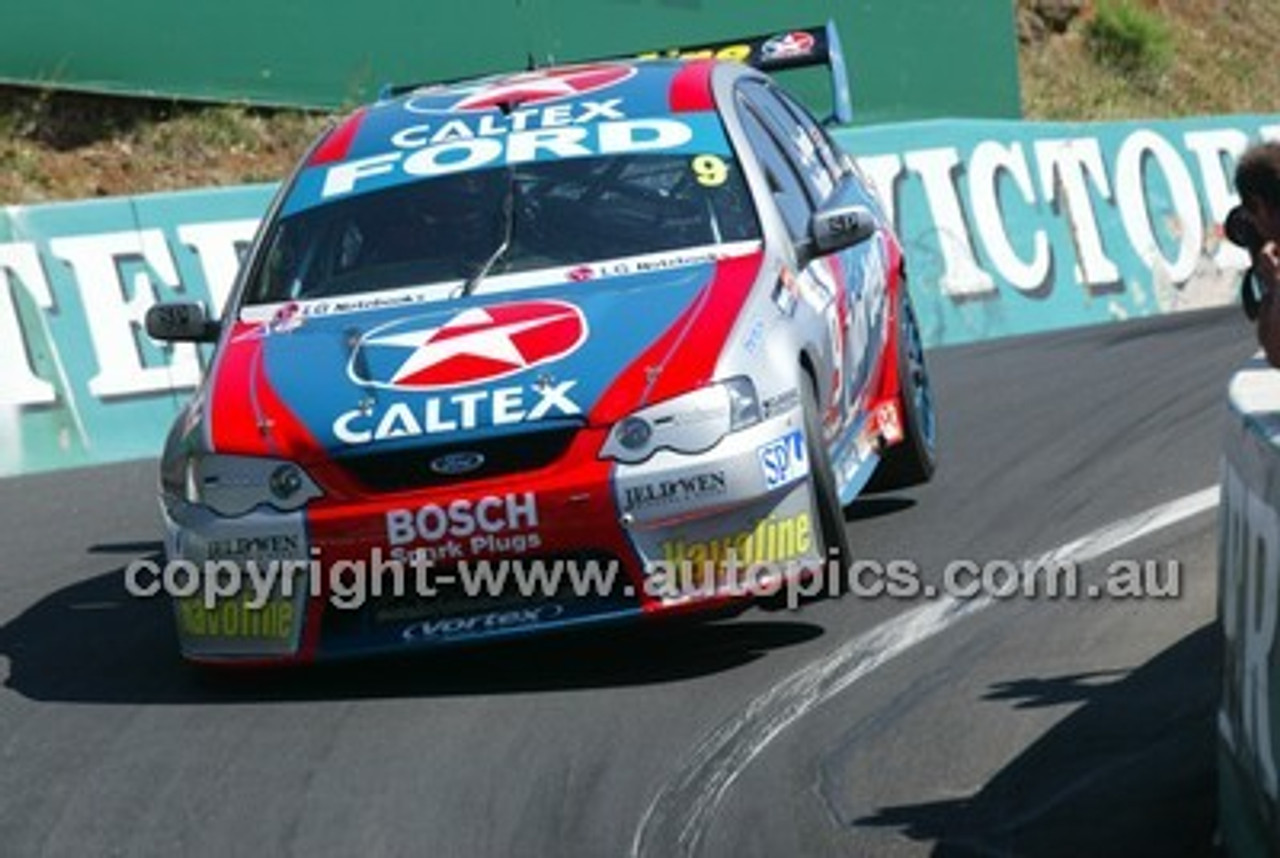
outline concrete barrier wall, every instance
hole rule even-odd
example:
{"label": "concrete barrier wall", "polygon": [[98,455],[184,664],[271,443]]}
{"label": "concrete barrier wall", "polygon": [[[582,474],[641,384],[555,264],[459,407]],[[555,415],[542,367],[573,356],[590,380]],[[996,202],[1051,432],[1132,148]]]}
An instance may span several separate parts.
{"label": "concrete barrier wall", "polygon": [[274,190],[273,185],[29,207],[10,207],[0,215],[0,475],[156,455],[171,418],[199,381],[200,369],[194,345],[160,348],[142,333],[142,320],[151,304],[168,300],[205,300],[216,309],[224,302],[238,269],[238,254],[249,243]]}
{"label": "concrete barrier wall", "polygon": [[1277,645],[1277,621],[1280,614],[1280,374],[1258,358],[1234,376],[1230,389],[1230,413],[1224,448],[1219,549],[1219,617],[1224,637],[1223,689],[1218,718],[1219,756],[1219,825],[1231,856],[1280,856],[1280,649]]}
{"label": "concrete barrier wall", "polygon": [[[842,130],[836,134],[880,191],[908,248],[910,280],[928,345],[935,346],[1223,304],[1233,301],[1245,254],[1221,239],[1221,221],[1236,199],[1230,184],[1236,158],[1253,140],[1280,137],[1280,115],[1215,117],[1166,122],[1062,125],[1013,122],[942,121]],[[193,347],[159,348],[142,334],[141,321],[149,305],[166,300],[199,298],[220,309],[274,187],[248,187],[5,209],[0,221],[0,475],[156,454],[171,416],[199,380],[199,356]]]}
{"label": "concrete barrier wall", "polygon": [[1250,142],[1280,137],[1280,115],[1209,117],[1183,120],[1090,124],[942,121],[843,131],[837,134],[890,205],[907,248],[913,292],[929,344],[950,344],[1226,304],[1233,300],[1248,255],[1222,238],[1221,223],[1237,199],[1231,184],[1235,162]]}

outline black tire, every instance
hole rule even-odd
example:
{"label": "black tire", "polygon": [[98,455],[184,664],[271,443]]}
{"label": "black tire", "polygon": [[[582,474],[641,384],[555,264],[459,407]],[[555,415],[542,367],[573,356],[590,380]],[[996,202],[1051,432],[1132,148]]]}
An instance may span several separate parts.
{"label": "black tire", "polygon": [[836,487],[833,469],[828,451],[823,441],[816,397],[812,380],[806,379],[803,385],[803,405],[806,446],[810,467],[810,478],[819,520],[819,529],[822,539],[821,554],[825,565],[833,559],[837,559],[842,570],[846,569],[852,555],[842,507]]}
{"label": "black tire", "polygon": [[900,443],[885,450],[869,488],[878,491],[904,488],[930,481],[937,467],[936,436],[936,417],[920,331],[911,300],[904,281],[902,285],[901,303],[898,315],[899,328],[897,361],[900,381],[899,406],[904,437]]}

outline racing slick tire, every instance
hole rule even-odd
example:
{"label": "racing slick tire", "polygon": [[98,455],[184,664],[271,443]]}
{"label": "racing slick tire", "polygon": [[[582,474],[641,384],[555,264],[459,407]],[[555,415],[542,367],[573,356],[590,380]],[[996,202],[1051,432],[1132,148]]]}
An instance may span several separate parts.
{"label": "racing slick tire", "polygon": [[900,306],[897,357],[900,386],[898,403],[902,422],[903,440],[885,451],[868,488],[877,491],[904,488],[926,482],[932,478],[937,466],[935,409],[919,326],[909,294],[903,280]]}
{"label": "racing slick tire", "polygon": [[843,511],[836,488],[833,468],[828,450],[822,440],[821,423],[814,386],[811,379],[806,378],[802,385],[805,435],[807,452],[810,464],[810,480],[819,523],[819,529],[822,539],[821,553],[825,567],[829,567],[832,560],[837,560],[842,574],[852,557]]}

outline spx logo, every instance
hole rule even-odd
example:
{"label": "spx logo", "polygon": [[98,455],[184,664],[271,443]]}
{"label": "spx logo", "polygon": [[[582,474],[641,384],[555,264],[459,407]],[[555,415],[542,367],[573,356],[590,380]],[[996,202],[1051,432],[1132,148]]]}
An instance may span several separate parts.
{"label": "spx logo", "polygon": [[1224,464],[1220,596],[1221,621],[1225,637],[1224,660],[1224,683],[1219,726],[1241,765],[1273,803],[1280,797],[1276,756],[1277,711],[1272,708],[1273,684],[1278,679],[1275,666],[1278,617],[1280,610],[1280,517],[1275,508],[1249,489],[1230,463]]}
{"label": "spx logo", "polygon": [[772,489],[790,482],[808,473],[808,462],[804,435],[802,430],[797,429],[759,448],[757,452],[767,488]]}

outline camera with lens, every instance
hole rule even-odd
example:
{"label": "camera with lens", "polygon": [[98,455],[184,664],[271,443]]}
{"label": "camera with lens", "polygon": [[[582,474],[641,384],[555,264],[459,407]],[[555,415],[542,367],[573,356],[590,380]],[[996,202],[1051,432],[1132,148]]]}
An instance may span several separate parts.
{"label": "camera with lens", "polygon": [[1251,252],[1255,252],[1260,249],[1264,241],[1251,216],[1243,205],[1238,205],[1230,210],[1224,223],[1224,235],[1233,243]]}
{"label": "camera with lens", "polygon": [[[1223,232],[1228,240],[1253,254],[1257,253],[1265,242],[1252,217],[1243,205],[1238,205],[1230,210],[1223,225]],[[1261,301],[1261,285],[1251,268],[1244,272],[1241,282],[1241,301],[1244,312],[1251,321],[1257,318]]]}

